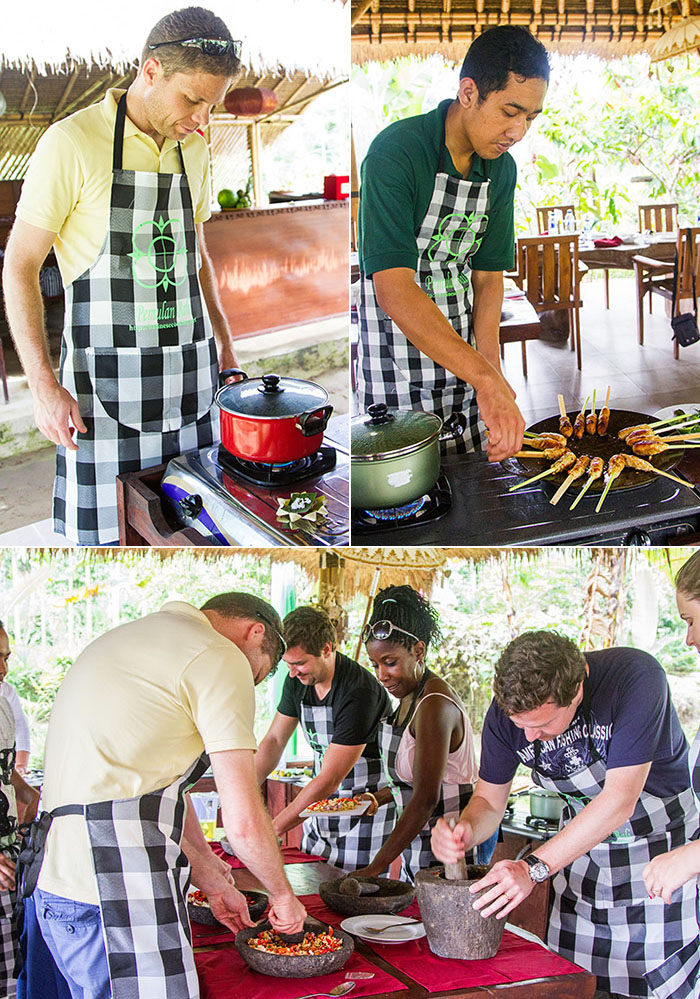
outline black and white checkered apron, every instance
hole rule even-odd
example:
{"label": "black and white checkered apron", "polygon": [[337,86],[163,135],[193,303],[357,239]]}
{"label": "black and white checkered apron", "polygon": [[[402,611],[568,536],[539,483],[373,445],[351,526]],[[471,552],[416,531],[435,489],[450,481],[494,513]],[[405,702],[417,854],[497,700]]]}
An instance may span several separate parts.
{"label": "black and white checkered apron", "polygon": [[77,452],[58,446],[53,510],[55,530],[74,542],[88,546],[118,541],[116,475],[155,466],[188,450],[205,447],[218,437],[218,421],[211,410],[218,371],[216,345],[199,283],[200,256],[191,197],[179,144],[182,174],[140,172],[121,169],[126,95],[119,100],[115,125],[114,154],[108,232],[95,262],[66,289],[65,318],[60,367],[60,383],[76,398],[88,433],[76,435]]}
{"label": "black and white checkered apron", "polygon": [[[426,825],[403,852],[400,879],[413,882],[419,870],[440,864],[433,854],[430,846],[431,832],[438,819],[447,816],[458,816],[471,798],[473,790],[472,785],[443,784],[437,805]],[[396,723],[399,707],[391,719],[380,723],[379,741],[386,778],[395,800],[399,818],[413,794],[415,788],[398,777],[396,769],[396,759],[401,739],[415,712],[415,708],[426,684],[435,674],[426,669],[404,720],[400,725]],[[473,862],[473,850],[466,854],[468,864]]]}
{"label": "black and white checkered apron", "polygon": [[[696,931],[696,936],[665,961],[662,965],[646,975],[646,981],[652,989],[655,999],[700,999],[700,950],[698,939],[699,927]],[[699,731],[689,752],[689,763],[692,786],[697,804],[700,800],[700,733]],[[690,883],[696,890],[697,921],[700,925],[700,907],[697,889],[698,881],[696,877]],[[694,838],[698,838],[699,832],[696,827]]]}
{"label": "black and white checkered apron", "polygon": [[[323,858],[330,864],[346,871],[353,871],[368,865],[392,830],[396,817],[394,805],[390,802],[382,806],[372,817],[343,815],[323,816],[312,816],[304,820],[301,850]],[[320,771],[324,755],[333,738],[333,714],[331,706],[308,705],[302,701],[300,722],[314,757],[313,772],[315,777]],[[351,797],[364,791],[374,792],[385,785],[380,757],[374,759],[361,756],[339,786],[339,795]]]}
{"label": "black and white checkered apron", "polygon": [[[649,859],[687,843],[698,828],[698,815],[691,787],[678,794],[663,799],[643,791],[630,819],[612,835],[553,876],[554,902],[550,918],[547,943],[552,949],[597,975],[599,989],[623,996],[645,997],[677,994],[653,991],[644,976],[653,973],[663,982],[662,964],[687,945],[698,946],[697,889],[694,881],[677,890],[670,905],[657,898],[649,899],[641,874]],[[570,745],[571,773],[554,779],[538,771],[539,745],[536,741],[533,778],[541,787],[556,790],[565,800],[560,829],[604,788],[607,769],[590,736],[591,729],[589,693],[584,682],[584,698],[581,708],[587,734],[586,751],[576,753],[577,741]],[[591,754],[592,763],[583,762]]]}
{"label": "black and white checkered apron", "polygon": [[[382,402],[393,408],[420,409],[437,414],[445,421],[454,413],[464,414],[468,424],[463,436],[443,443],[443,449],[453,451],[482,450],[483,432],[473,387],[433,361],[410,342],[378,304],[372,278],[362,275],[359,306],[358,389],[360,406],[366,411],[371,404]],[[435,303],[454,329],[466,342],[475,347],[472,319],[473,300],[470,259],[478,249],[488,222],[490,181],[473,182],[451,176],[443,171],[445,130],[435,182],[429,206],[417,234],[418,258],[416,281]]]}
{"label": "black and white checkered apron", "polygon": [[[15,793],[11,783],[11,778],[15,763],[15,746],[0,744],[0,853],[15,861],[19,852]],[[17,955],[17,935],[14,917],[16,891],[0,889],[0,997],[4,997],[10,992],[14,996],[15,978],[15,963]],[[14,731],[14,721],[11,717],[11,710],[8,704],[6,708],[8,722]]]}

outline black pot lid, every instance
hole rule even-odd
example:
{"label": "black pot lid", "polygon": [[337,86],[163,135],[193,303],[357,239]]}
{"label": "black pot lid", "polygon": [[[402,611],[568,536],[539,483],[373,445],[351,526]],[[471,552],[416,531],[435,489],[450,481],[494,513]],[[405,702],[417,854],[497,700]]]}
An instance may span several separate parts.
{"label": "black pot lid", "polygon": [[371,405],[367,413],[352,420],[351,429],[351,456],[354,461],[373,461],[407,455],[427,445],[437,438],[442,428],[442,419],[436,415],[420,410],[405,410],[389,409],[383,402]]}
{"label": "black pot lid", "polygon": [[326,405],[329,397],[324,388],[316,383],[306,380],[268,374],[258,378],[253,378],[222,386],[216,394],[216,401],[221,409],[234,415],[251,418],[283,419],[318,410]]}

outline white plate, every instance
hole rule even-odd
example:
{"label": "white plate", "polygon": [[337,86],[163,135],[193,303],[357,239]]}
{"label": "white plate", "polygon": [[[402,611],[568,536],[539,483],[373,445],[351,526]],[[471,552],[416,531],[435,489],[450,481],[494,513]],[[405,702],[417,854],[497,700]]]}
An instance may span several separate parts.
{"label": "white plate", "polygon": [[351,808],[338,811],[325,811],[315,810],[311,811],[307,808],[299,812],[300,817],[321,816],[332,816],[336,817],[341,816],[349,816],[360,815],[367,811],[372,802],[365,801]]}
{"label": "white plate", "polygon": [[[367,941],[385,944],[398,944],[424,937],[426,933],[423,923],[410,918],[393,915],[359,915],[344,919],[340,925],[344,930]],[[366,926],[381,927],[395,923],[403,923],[380,934],[373,934],[366,930]]]}
{"label": "white plate", "polygon": [[662,408],[653,414],[654,419],[659,420],[664,420],[673,417],[678,411],[682,411],[690,415],[697,415],[700,421],[700,403],[695,404],[679,404]]}

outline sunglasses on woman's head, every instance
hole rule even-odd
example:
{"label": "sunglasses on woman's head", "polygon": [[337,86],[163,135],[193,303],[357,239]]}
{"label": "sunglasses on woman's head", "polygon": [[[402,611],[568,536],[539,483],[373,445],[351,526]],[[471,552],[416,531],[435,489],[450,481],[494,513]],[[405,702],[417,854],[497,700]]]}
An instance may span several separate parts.
{"label": "sunglasses on woman's head", "polygon": [[416,642],[421,640],[412,633],[395,625],[391,622],[387,620],[381,620],[365,626],[362,633],[362,641],[366,643],[371,638],[382,641],[389,639],[392,633],[396,631],[409,636]]}

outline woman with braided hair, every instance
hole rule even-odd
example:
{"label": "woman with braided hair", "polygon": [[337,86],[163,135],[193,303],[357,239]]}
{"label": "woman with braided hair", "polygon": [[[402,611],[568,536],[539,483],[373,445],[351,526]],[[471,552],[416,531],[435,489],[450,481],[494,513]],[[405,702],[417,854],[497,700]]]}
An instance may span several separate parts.
{"label": "woman with braided hair", "polygon": [[[370,619],[363,632],[362,639],[378,680],[398,703],[392,715],[380,723],[378,739],[389,787],[367,796],[371,801],[370,812],[394,797],[400,817],[395,827],[369,865],[358,872],[363,876],[378,876],[400,855],[402,860],[400,879],[413,881],[418,870],[438,864],[430,849],[431,828],[440,816],[459,813],[470,798],[477,775],[472,729],[462,702],[452,687],[426,666],[427,650],[442,637],[437,611],[423,596],[409,585],[388,587],[377,594]],[[486,845],[479,859],[483,862],[490,858],[495,840]]]}

